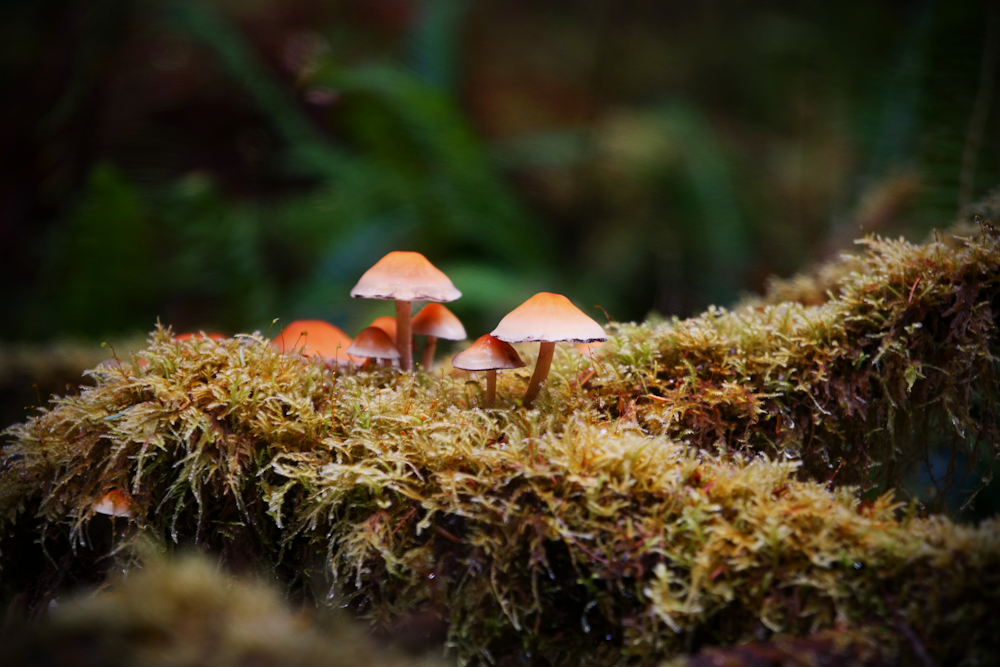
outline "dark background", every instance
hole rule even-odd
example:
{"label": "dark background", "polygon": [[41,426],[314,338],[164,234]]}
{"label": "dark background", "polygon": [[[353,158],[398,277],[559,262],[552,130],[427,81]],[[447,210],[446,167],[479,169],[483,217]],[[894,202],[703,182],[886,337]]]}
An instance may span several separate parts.
{"label": "dark background", "polygon": [[846,0],[835,2],[664,2],[660,0],[198,0],[6,0],[0,12],[0,156],[0,278],[3,288],[1,341],[41,343],[70,336],[93,341],[150,330],[157,316],[177,330],[266,331],[273,319],[326,318],[354,334],[392,303],[352,301],[347,292],[364,270],[391,249],[423,251],[466,295],[452,307],[477,337],[536,290],[560,291],[603,322],[595,303],[620,320],[695,314],[710,303],[728,305],[775,274],[785,276],[850,247],[862,229],[919,240],[1000,182],[1000,125],[997,2]]}

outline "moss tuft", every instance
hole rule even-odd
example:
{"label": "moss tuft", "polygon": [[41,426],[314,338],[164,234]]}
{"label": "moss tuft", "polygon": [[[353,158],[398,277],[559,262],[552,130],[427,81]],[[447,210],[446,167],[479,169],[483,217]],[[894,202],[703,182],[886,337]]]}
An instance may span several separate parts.
{"label": "moss tuft", "polygon": [[171,562],[158,555],[144,559],[144,565],[117,576],[100,592],[78,596],[54,605],[45,622],[12,632],[9,626],[0,644],[7,665],[71,665],[75,667],[146,665],[153,667],[239,666],[250,665],[265,667],[347,665],[396,666],[433,663],[427,660],[408,660],[378,649],[352,621],[342,616],[318,615],[305,610],[292,611],[273,588],[247,576],[236,578],[222,573],[205,559],[188,555]]}

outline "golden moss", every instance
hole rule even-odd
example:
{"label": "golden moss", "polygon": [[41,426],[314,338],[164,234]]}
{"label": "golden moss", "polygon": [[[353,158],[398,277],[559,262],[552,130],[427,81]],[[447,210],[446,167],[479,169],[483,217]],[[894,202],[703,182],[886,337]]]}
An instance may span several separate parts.
{"label": "golden moss", "polygon": [[870,238],[864,239],[867,255],[843,260],[853,270],[836,280],[837,293],[819,306],[792,302],[753,304],[731,311],[714,307],[700,317],[658,325],[625,325],[605,348],[605,364],[615,378],[595,377],[595,389],[613,397],[602,404],[610,413],[632,415],[649,433],[662,433],[707,449],[719,443],[730,449],[746,449],[802,459],[805,474],[820,481],[892,487],[935,446],[943,445],[962,458],[940,485],[947,487],[974,470],[990,475],[982,465],[1000,454],[997,360],[1000,342],[993,315],[1000,306],[1000,245],[994,235],[985,233],[974,238],[937,240],[924,245]]}
{"label": "golden moss", "polygon": [[[539,654],[553,662],[581,660],[616,662],[622,654],[651,660],[703,646],[844,628],[891,642],[909,642],[901,627],[912,628],[940,661],[998,659],[1000,623],[989,611],[1000,599],[1000,526],[962,527],[893,503],[889,494],[861,503],[856,486],[875,462],[889,485],[936,438],[975,456],[997,454],[995,309],[1000,255],[996,238],[987,236],[923,246],[868,238],[866,258],[838,282],[839,293],[822,305],[759,305],[658,325],[621,325],[594,359],[561,349],[535,410],[519,407],[528,372],[505,373],[498,379],[498,411],[479,410],[480,386],[445,373],[400,375],[390,369],[355,375],[333,375],[323,365],[275,353],[259,336],[176,342],[160,330],[132,363],[90,371],[97,387],[55,401],[50,409],[8,431],[0,498],[8,535],[3,541],[4,589],[27,594],[37,606],[73,582],[98,580],[109,555],[145,533],[167,541],[202,544],[233,564],[253,560],[274,568],[292,586],[390,627],[400,615],[424,614],[448,618],[448,644],[464,661],[509,662]],[[93,503],[114,488],[130,497],[133,522],[94,517]],[[41,561],[31,545],[37,539],[51,560]]]}

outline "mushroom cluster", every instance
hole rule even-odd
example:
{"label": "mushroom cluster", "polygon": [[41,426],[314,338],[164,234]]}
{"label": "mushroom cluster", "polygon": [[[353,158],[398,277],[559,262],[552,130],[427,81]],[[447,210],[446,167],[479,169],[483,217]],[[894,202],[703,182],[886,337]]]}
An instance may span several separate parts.
{"label": "mushroom cluster", "polygon": [[458,299],[461,295],[444,273],[432,265],[422,254],[415,252],[394,251],[386,255],[363,275],[350,293],[351,297],[394,300],[396,308],[397,342],[401,368],[404,372],[413,371],[411,325],[412,301],[449,302]]}
{"label": "mushroom cluster", "polygon": [[[396,251],[389,253],[363,274],[350,293],[352,297],[395,300],[396,317],[380,316],[353,339],[333,325],[317,320],[296,321],[284,328],[272,344],[281,352],[299,351],[302,355],[320,357],[331,366],[351,368],[363,362],[364,370],[377,361],[386,366],[397,363],[403,372],[413,371],[413,336],[427,337],[420,363],[425,370],[432,366],[438,338],[456,341],[467,339],[466,331],[461,322],[442,303],[456,300],[462,295],[444,273],[435,267],[420,253]],[[496,398],[496,373],[500,370],[520,368],[525,365],[511,343],[539,343],[539,355],[521,404],[532,407],[550,370],[556,343],[571,342],[588,352],[608,339],[604,329],[560,294],[542,292],[533,296],[502,319],[492,333],[479,337],[472,346],[454,357],[451,365],[458,370],[486,372],[487,382],[485,408],[493,408]],[[411,315],[413,301],[430,302],[415,316]]]}

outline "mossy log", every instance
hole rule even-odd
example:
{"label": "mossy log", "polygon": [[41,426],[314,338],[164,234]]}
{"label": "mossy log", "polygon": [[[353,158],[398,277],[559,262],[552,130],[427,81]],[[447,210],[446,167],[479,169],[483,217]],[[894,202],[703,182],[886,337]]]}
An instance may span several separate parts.
{"label": "mossy log", "polygon": [[[162,329],[132,358],[89,371],[97,384],[8,430],[0,482],[3,588],[41,609],[58,590],[79,582],[95,583],[140,535],[210,549],[232,565],[263,563],[317,602],[347,607],[385,628],[412,617],[440,617],[447,625],[447,644],[462,661],[511,663],[519,661],[614,663],[625,658],[651,662],[710,646],[836,630],[877,638],[886,657],[917,641],[936,661],[952,664],[1000,660],[1000,523],[962,526],[883,495],[862,502],[857,484],[895,484],[905,467],[938,441],[972,460],[997,456],[997,330],[992,316],[1000,304],[1000,248],[992,234],[918,245],[872,238],[824,304],[750,304],[730,312],[717,308],[690,320],[612,327],[613,338],[594,358],[559,349],[546,387],[532,411],[518,405],[528,374],[504,373],[497,386],[498,411],[478,410],[482,388],[451,375],[400,374],[390,369],[338,376],[319,363],[275,353],[261,336],[176,342]],[[94,504],[111,489],[126,494],[132,518],[95,517]]]}

